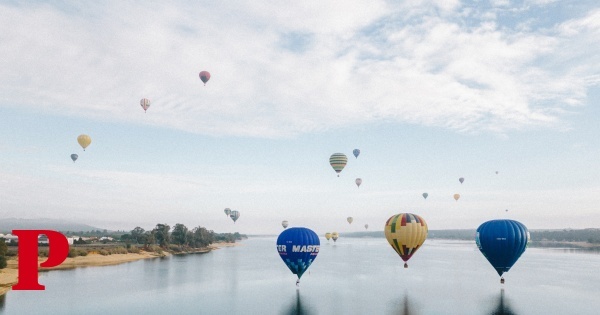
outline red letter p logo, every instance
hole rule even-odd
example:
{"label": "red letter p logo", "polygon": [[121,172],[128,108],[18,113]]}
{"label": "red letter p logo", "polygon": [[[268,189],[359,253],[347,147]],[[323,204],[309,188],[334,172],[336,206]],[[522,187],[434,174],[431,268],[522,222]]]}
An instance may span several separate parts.
{"label": "red letter p logo", "polygon": [[50,230],[13,230],[12,233],[18,236],[18,281],[16,285],[12,286],[12,290],[45,290],[45,286],[38,283],[38,236],[42,234],[48,236],[49,246],[48,259],[39,265],[43,267],[52,267],[60,265],[67,257],[69,250],[69,246],[67,238],[62,234],[58,232]]}

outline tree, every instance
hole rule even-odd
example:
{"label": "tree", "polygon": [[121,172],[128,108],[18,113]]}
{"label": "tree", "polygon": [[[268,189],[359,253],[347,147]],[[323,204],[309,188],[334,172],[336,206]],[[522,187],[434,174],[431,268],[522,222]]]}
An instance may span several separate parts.
{"label": "tree", "polygon": [[179,223],[175,225],[171,234],[172,240],[173,243],[177,244],[182,245],[186,244],[186,237],[188,230],[188,228],[184,225]]}
{"label": "tree", "polygon": [[[121,241],[127,242],[128,243],[133,239],[131,235],[132,234],[122,234],[120,237]],[[136,241],[137,243],[137,240]]]}
{"label": "tree", "polygon": [[209,232],[206,228],[200,226],[193,229],[193,239],[192,243],[194,247],[205,247],[209,245],[214,242],[213,235],[212,231]]}
{"label": "tree", "polygon": [[145,239],[144,234],[145,236],[145,231],[144,229],[140,227],[135,227],[131,232],[131,239],[135,241],[136,243],[141,244],[145,243]]}
{"label": "tree", "polygon": [[162,247],[167,247],[170,243],[170,238],[169,234],[170,226],[166,224],[157,224],[155,228],[154,228],[152,232],[156,241]]}
{"label": "tree", "polygon": [[0,238],[0,269],[2,269],[6,267],[7,265],[6,255],[8,250],[6,243],[5,245],[5,240],[4,238]]}
{"label": "tree", "polygon": [[155,243],[154,231],[146,231],[145,233],[140,236],[141,244],[144,244],[144,246],[147,250],[149,246],[150,245]]}

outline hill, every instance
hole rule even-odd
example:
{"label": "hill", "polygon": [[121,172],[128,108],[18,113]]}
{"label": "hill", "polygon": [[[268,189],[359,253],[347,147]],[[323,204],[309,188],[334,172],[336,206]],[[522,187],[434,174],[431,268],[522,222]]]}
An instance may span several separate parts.
{"label": "hill", "polygon": [[[545,247],[564,246],[570,244],[577,247],[587,247],[583,242],[597,247],[600,243],[600,229],[596,228],[588,228],[586,229],[567,229],[545,230],[530,230],[531,241],[530,246],[539,247]],[[428,235],[428,239],[475,240],[476,229],[455,229],[453,230],[429,230]],[[345,237],[363,238],[368,237],[385,237],[383,230],[365,232],[341,233],[340,236]]]}
{"label": "hill", "polygon": [[64,232],[69,231],[80,232],[78,231],[88,232],[86,231],[105,230],[103,229],[84,224],[64,220],[43,218],[37,219],[4,218],[6,219],[0,219],[0,233],[11,233],[12,230],[17,229],[46,229]]}

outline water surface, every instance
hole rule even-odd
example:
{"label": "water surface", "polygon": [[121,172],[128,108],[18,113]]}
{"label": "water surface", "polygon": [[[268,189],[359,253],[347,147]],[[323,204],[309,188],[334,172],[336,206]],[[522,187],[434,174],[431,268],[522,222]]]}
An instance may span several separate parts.
{"label": "water surface", "polygon": [[340,238],[335,245],[323,239],[320,253],[301,281],[299,290],[295,285],[295,277],[280,259],[275,247],[276,237],[246,239],[240,246],[219,249],[209,253],[143,260],[114,266],[79,268],[71,270],[45,272],[40,274],[40,283],[46,285],[46,291],[9,291],[0,302],[0,309],[7,314],[173,314],[477,314],[598,314],[600,309],[600,272],[600,255],[577,251],[528,248],[521,258],[505,276],[506,284],[500,285],[498,275],[472,242],[428,240],[409,262],[409,268],[404,270],[402,261],[383,238],[363,239]]}

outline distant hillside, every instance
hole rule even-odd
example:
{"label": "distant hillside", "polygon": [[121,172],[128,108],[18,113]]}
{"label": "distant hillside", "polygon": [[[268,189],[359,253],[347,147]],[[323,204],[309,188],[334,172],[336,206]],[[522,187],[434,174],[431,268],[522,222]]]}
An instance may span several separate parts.
{"label": "distant hillside", "polygon": [[5,234],[10,232],[15,229],[47,229],[61,231],[61,232],[72,231],[77,232],[82,231],[87,232],[85,231],[103,230],[103,229],[87,225],[64,220],[52,219],[29,219],[8,218],[4,219],[0,219],[0,232]]}
{"label": "distant hillside", "polygon": [[[551,230],[530,230],[532,245],[536,246],[538,242],[586,242],[592,244],[600,244],[600,229],[596,228],[590,228],[586,229],[573,229]],[[476,229],[456,229],[454,230],[428,230],[428,239],[443,239],[466,240],[475,240]],[[369,232],[340,233],[341,237],[354,237],[358,238],[371,237],[385,237],[384,232],[382,231],[373,231]]]}

